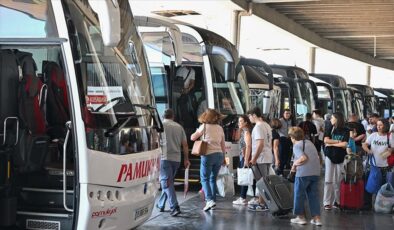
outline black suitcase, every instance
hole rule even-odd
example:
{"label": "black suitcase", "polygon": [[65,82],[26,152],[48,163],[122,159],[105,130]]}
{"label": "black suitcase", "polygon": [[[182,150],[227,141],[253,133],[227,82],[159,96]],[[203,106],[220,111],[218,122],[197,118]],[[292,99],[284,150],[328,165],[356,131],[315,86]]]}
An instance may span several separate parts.
{"label": "black suitcase", "polygon": [[263,198],[267,205],[271,214],[275,216],[285,215],[292,211],[293,207],[293,198],[292,187],[291,183],[281,176],[273,175],[267,175],[269,176],[263,177],[258,181],[257,180],[256,186],[260,194]]}

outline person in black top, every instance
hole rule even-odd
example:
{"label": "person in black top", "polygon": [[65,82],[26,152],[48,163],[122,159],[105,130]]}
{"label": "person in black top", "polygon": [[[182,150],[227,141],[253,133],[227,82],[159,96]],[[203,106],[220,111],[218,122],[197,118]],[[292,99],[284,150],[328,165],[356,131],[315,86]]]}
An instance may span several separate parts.
{"label": "person in black top", "polygon": [[347,122],[346,127],[350,130],[356,130],[356,134],[357,133],[354,139],[355,140],[356,148],[357,153],[360,154],[362,149],[362,142],[363,140],[366,136],[366,131],[364,127],[359,121],[358,116],[355,114],[351,114],[348,119],[348,124]]}
{"label": "person in black top", "polygon": [[346,148],[348,144],[349,136],[349,130],[345,126],[344,117],[342,113],[337,112],[333,114],[330,121],[332,125],[332,128],[325,131],[324,138],[324,142],[326,146],[325,151],[326,158],[325,161],[325,173],[324,196],[323,201],[325,210],[329,210],[333,208],[338,208],[340,203],[340,183],[342,179],[341,169],[343,168],[343,162],[346,155]]}
{"label": "person in black top", "polygon": [[279,146],[280,136],[278,131],[282,126],[282,124],[280,120],[276,118],[275,118],[273,119],[272,119],[270,124],[272,128],[272,149],[274,157],[274,161],[275,169],[276,173],[279,169],[280,163],[279,150]]}
{"label": "person in black top", "polygon": [[305,120],[298,125],[303,131],[304,133],[304,138],[311,141],[313,143],[315,143],[315,137],[317,133],[316,127],[312,121],[312,114],[310,113],[306,113],[305,118]]}

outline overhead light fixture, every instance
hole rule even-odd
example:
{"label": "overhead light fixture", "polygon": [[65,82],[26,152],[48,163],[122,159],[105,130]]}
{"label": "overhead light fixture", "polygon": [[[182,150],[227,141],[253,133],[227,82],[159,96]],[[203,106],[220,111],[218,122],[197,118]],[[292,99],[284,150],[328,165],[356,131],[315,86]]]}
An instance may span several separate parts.
{"label": "overhead light fixture", "polygon": [[152,11],[151,13],[166,17],[184,16],[189,15],[199,15],[201,14],[197,12],[192,10],[163,10],[159,11]]}
{"label": "overhead light fixture", "polygon": [[316,1],[321,1],[319,0],[252,0],[253,3],[279,3],[294,2],[301,2]]}

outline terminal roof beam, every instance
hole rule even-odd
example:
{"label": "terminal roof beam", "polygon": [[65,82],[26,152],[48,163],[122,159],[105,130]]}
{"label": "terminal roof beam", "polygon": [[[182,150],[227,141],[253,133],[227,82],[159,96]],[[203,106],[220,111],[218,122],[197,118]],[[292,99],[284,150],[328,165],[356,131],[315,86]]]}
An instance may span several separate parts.
{"label": "terminal roof beam", "polygon": [[[266,1],[275,3],[260,3],[264,0],[254,0],[253,9],[253,14],[297,36],[317,46],[362,62],[375,66],[394,70],[394,3],[385,1],[380,1],[376,0],[372,1],[363,0],[353,1],[332,0],[312,1]],[[248,9],[248,0],[231,0],[237,5],[246,10]]]}

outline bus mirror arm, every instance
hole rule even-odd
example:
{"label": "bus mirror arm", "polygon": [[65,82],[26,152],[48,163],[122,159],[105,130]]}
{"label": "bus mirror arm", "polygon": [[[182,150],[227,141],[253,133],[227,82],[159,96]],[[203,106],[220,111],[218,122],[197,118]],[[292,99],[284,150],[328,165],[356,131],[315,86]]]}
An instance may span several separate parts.
{"label": "bus mirror arm", "polygon": [[263,61],[262,60],[249,58],[241,57],[240,60],[240,64],[246,66],[250,66],[263,68],[265,73],[268,75],[269,83],[269,90],[272,90],[274,81],[273,72],[270,66]]}
{"label": "bus mirror arm", "polygon": [[235,67],[234,60],[231,53],[226,49],[225,48],[213,45],[203,45],[202,48],[201,52],[203,56],[208,55],[218,55],[222,56],[225,60],[224,73],[224,77],[226,82],[234,82],[236,81],[235,72]]}

